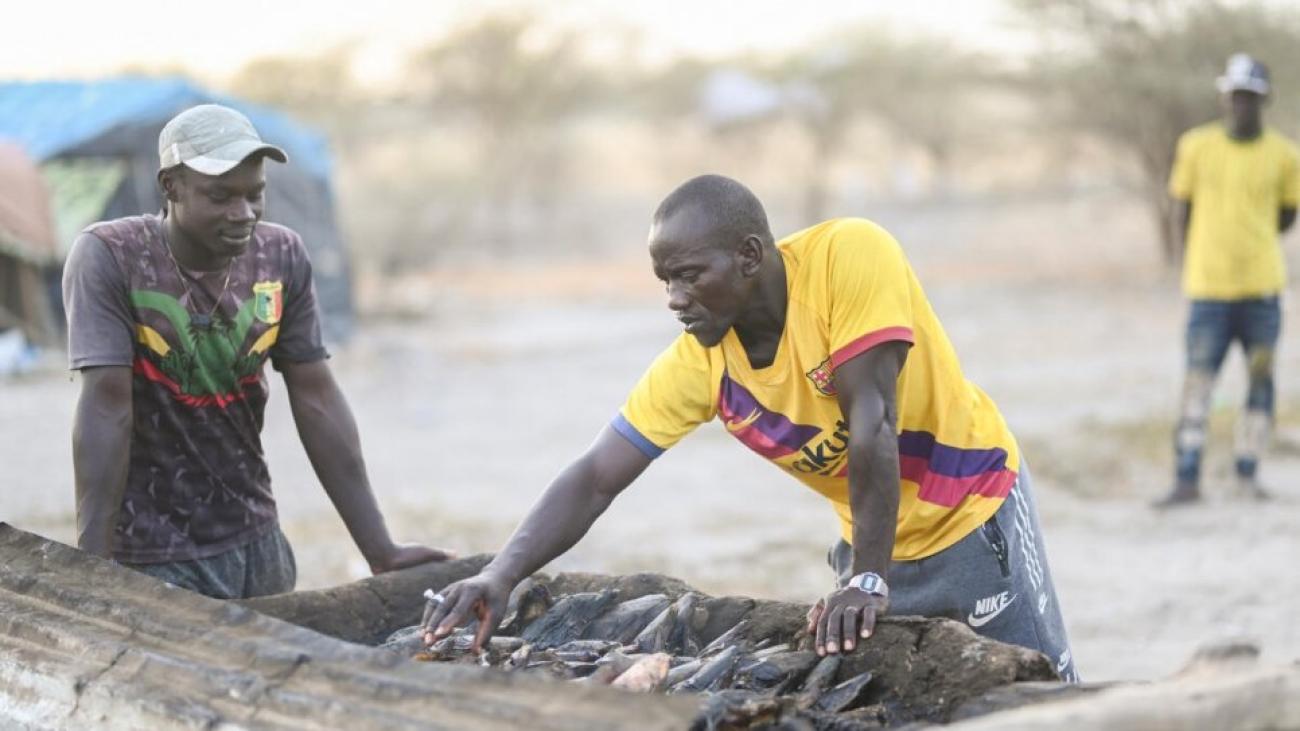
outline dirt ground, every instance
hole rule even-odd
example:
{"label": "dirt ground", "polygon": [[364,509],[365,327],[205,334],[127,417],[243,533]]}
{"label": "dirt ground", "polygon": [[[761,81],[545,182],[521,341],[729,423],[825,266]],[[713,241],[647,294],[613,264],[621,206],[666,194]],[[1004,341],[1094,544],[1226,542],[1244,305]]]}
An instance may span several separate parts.
{"label": "dirt ground", "polygon": [[[1142,212],[1112,196],[1069,201],[883,210],[873,213],[902,240],[970,376],[997,401],[1021,441],[1035,478],[1050,559],[1081,672],[1089,680],[1154,678],[1176,671],[1199,645],[1221,638],[1256,638],[1271,663],[1300,659],[1300,439],[1300,348],[1293,347],[1298,310],[1289,299],[1278,365],[1279,443],[1260,471],[1277,498],[1266,506],[1243,502],[1230,495],[1231,420],[1244,395],[1241,358],[1233,354],[1218,389],[1205,504],[1170,514],[1156,514],[1146,504],[1169,486],[1170,434],[1180,379],[1183,306],[1174,278],[1159,267]],[[647,363],[677,332],[635,241],[627,254],[585,266],[444,272],[369,291],[369,307],[391,315],[362,321],[356,340],[336,353],[332,363],[356,414],[373,483],[396,534],[470,553],[497,548],[543,487],[607,422]],[[676,575],[707,591],[810,601],[830,585],[824,550],[837,533],[832,512],[824,501],[738,445],[713,423],[662,457],[552,570],[657,571]],[[68,542],[74,538],[69,433],[78,384],[56,367],[0,385],[0,520]],[[286,529],[297,551],[302,589],[334,584],[365,575],[364,565],[313,476],[295,433],[279,379],[263,436]]]}

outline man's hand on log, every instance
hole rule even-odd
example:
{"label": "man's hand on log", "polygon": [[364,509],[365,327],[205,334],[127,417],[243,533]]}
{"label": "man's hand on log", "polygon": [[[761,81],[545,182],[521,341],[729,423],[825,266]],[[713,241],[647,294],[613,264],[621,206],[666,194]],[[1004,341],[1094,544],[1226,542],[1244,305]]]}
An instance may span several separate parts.
{"label": "man's hand on log", "polygon": [[807,632],[812,635],[815,631],[815,650],[819,656],[853,651],[859,638],[866,640],[873,633],[877,617],[884,614],[888,608],[888,599],[856,588],[844,588],[832,592],[818,602],[809,610]]}
{"label": "man's hand on log", "polygon": [[443,549],[427,547],[419,544],[393,544],[391,548],[382,555],[368,562],[371,572],[376,575],[431,562],[445,561],[457,558],[457,554],[453,551]]}
{"label": "man's hand on log", "polygon": [[466,623],[472,613],[479,623],[472,647],[475,652],[481,651],[502,620],[513,586],[489,574],[480,574],[451,584],[429,601],[423,623],[425,645],[431,645],[449,635],[457,627]]}

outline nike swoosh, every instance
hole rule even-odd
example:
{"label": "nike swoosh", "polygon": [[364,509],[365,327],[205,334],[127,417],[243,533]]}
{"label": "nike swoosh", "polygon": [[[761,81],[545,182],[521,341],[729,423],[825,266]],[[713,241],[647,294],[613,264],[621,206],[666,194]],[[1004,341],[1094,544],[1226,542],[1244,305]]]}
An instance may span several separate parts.
{"label": "nike swoosh", "polygon": [[1006,604],[1004,604],[995,611],[980,617],[976,617],[973,613],[968,616],[968,624],[973,628],[982,626],[995,618],[1015,601],[1018,595],[1014,595]]}

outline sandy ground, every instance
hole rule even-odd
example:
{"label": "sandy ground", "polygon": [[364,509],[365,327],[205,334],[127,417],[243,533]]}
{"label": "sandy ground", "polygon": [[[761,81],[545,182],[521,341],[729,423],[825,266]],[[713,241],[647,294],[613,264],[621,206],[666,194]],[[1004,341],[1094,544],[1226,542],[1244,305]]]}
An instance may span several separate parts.
{"label": "sandy ground", "polygon": [[[1220,638],[1254,637],[1272,662],[1300,659],[1300,447],[1300,382],[1292,301],[1279,361],[1280,443],[1261,471],[1278,498],[1266,506],[1241,502],[1230,495],[1227,436],[1244,387],[1239,358],[1230,359],[1219,389],[1205,505],[1162,516],[1146,506],[1168,486],[1170,431],[1180,377],[1183,307],[1174,280],[1157,267],[1140,213],[1111,199],[1085,199],[1063,204],[882,211],[878,215],[903,241],[971,377],[993,396],[1016,431],[1034,471],[1050,558],[1081,672],[1090,680],[1155,678],[1174,671],[1202,644]],[[605,424],[643,368],[676,331],[645,264],[636,253],[584,267],[450,273],[387,288],[375,300],[383,304],[418,302],[422,317],[364,321],[357,338],[332,361],[360,425],[371,477],[396,534],[470,553],[496,549],[544,486]],[[658,461],[553,570],[664,571],[711,591],[810,601],[830,585],[823,552],[836,533],[832,512],[823,501],[708,424]],[[0,519],[66,542],[73,538],[69,429],[78,384],[53,369],[0,384]],[[275,377],[264,437],[285,527],[298,553],[301,589],[338,583],[364,575],[365,568],[311,472],[297,439],[279,379]]]}

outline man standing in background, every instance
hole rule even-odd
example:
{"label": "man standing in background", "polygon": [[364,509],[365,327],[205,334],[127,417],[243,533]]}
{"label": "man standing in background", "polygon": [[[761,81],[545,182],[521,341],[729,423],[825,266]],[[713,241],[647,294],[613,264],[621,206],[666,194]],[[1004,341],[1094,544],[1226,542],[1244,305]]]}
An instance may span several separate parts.
{"label": "man standing in background", "polygon": [[260,436],[269,390],[263,364],[268,360],[282,374],[301,441],[319,480],[375,574],[449,556],[445,551],[393,542],[370,487],[353,416],[327,365],[308,258],[301,237],[283,226],[261,222],[265,192],[264,158],[287,163],[285,152],[262,141],[250,122],[235,109],[206,104],[179,113],[161,131],[159,182],[166,197],[163,214],[136,216],[93,224],[77,238],[65,266],[63,288],[68,324],[70,367],[81,372],[81,393],[75,416],[73,443],[79,547],[182,587],[218,598],[239,598],[292,591],[296,576],[295,558],[281,530]]}
{"label": "man standing in background", "polygon": [[1249,384],[1245,410],[1236,427],[1235,468],[1240,493],[1259,500],[1268,497],[1257,481],[1258,458],[1269,442],[1274,410],[1274,353],[1281,325],[1279,295],[1286,283],[1285,264],[1278,238],[1293,225],[1300,193],[1300,158],[1293,143],[1262,123],[1262,110],[1271,89],[1267,67],[1245,54],[1234,54],[1216,83],[1224,102],[1225,118],[1189,130],[1180,138],[1168,189],[1175,200],[1175,234],[1185,245],[1183,288],[1191,303],[1186,335],[1187,369],[1176,435],[1176,480],[1173,490],[1155,505],[1165,507],[1193,503],[1200,499],[1199,481],[1213,383],[1232,342],[1240,341],[1247,361]]}

